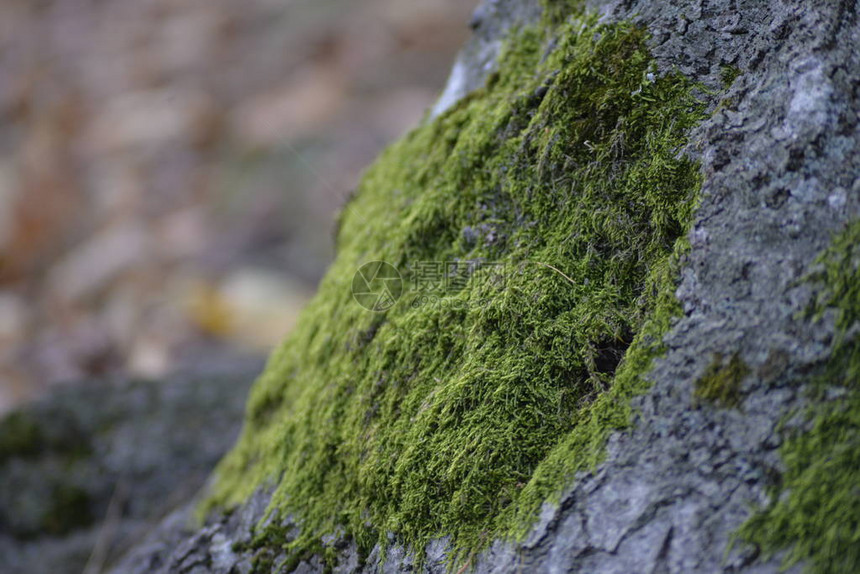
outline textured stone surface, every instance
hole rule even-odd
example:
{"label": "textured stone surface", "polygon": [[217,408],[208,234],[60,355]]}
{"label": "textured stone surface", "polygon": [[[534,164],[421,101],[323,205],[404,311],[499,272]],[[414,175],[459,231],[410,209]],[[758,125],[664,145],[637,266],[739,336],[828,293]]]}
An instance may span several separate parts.
{"label": "textured stone surface", "polygon": [[434,118],[469,93],[481,87],[490,73],[495,69],[496,63],[504,38],[513,28],[534,23],[540,18],[541,12],[538,2],[517,0],[484,0],[476,9],[469,24],[474,32],[454,64],[446,88],[431,112]]}
{"label": "textured stone surface", "polygon": [[103,571],[101,567],[118,557],[176,508],[186,505],[202,486],[214,465],[236,438],[244,411],[244,401],[255,371],[223,377],[199,377],[161,382],[93,383],[55,393],[50,399],[27,407],[0,422],[0,571],[4,574],[77,574]]}
{"label": "textured stone surface", "polygon": [[[765,562],[754,549],[738,546],[727,552],[731,534],[748,516],[750,504],[764,501],[765,488],[782,467],[776,449],[784,438],[776,424],[803,403],[803,386],[829,353],[833,329],[827,320],[812,325],[798,316],[814,297],[815,286],[801,280],[810,270],[815,257],[845,223],[860,216],[860,171],[857,80],[860,76],[858,4],[850,0],[770,1],[754,0],[591,2],[607,21],[634,19],[652,30],[652,49],[662,70],[677,69],[711,87],[718,87],[730,66],[743,72],[694,135],[688,152],[701,160],[705,183],[677,295],[685,311],[665,340],[668,350],[649,375],[654,387],[636,401],[638,413],[632,430],[611,438],[606,459],[595,472],[579,476],[557,507],[547,506],[530,536],[520,545],[498,542],[471,560],[478,572],[691,573],[779,571],[779,556]],[[250,540],[253,525],[263,518],[268,494],[260,492],[230,516],[213,517],[201,531],[187,529],[188,506],[170,518],[116,567],[115,572],[249,572],[252,556],[230,544]],[[487,1],[476,17],[477,35],[459,61],[439,110],[483,80],[500,36],[513,24],[535,18],[535,0]],[[738,356],[753,372],[742,381],[739,408],[720,408],[693,400],[694,384],[717,355]],[[342,558],[338,572],[412,572],[413,557],[394,544],[383,561],[377,548],[362,566],[349,542],[333,541]],[[428,545],[425,571],[445,572],[446,544],[443,539]],[[300,564],[297,572],[319,572],[322,563],[316,558]],[[268,550],[276,566],[285,559],[276,548]]]}

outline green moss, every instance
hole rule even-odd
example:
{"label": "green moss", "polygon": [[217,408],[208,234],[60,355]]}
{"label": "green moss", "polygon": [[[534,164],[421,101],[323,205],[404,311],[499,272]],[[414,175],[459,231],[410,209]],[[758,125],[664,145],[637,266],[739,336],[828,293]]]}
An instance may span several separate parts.
{"label": "green moss", "polygon": [[10,458],[22,456],[33,456],[40,452],[44,443],[43,434],[36,420],[25,412],[14,412],[5,417],[0,423],[0,464]]}
{"label": "green moss", "polygon": [[87,456],[92,452],[89,437],[76,419],[75,415],[68,410],[56,409],[45,409],[35,406],[28,410],[12,412],[0,421],[0,463],[12,458],[36,458],[46,456],[50,453],[62,453],[71,459]]}
{"label": "green moss", "polygon": [[716,354],[712,362],[695,384],[694,395],[697,404],[704,402],[710,402],[722,407],[730,408],[739,406],[741,402],[741,384],[743,380],[751,371],[738,354],[734,354],[727,364],[721,354]]}
{"label": "green moss", "polygon": [[62,536],[76,529],[91,525],[94,519],[91,509],[91,503],[90,498],[86,491],[76,486],[59,483],[53,486],[48,506],[42,519],[41,533],[57,536]]}
{"label": "green moss", "polygon": [[547,25],[554,26],[564,22],[564,21],[572,16],[580,16],[582,11],[583,0],[540,0],[543,13],[543,20]]}
{"label": "green moss", "polygon": [[786,469],[780,483],[772,487],[772,504],[755,512],[739,531],[738,538],[760,546],[767,556],[778,550],[786,550],[785,567],[803,561],[808,572],[833,574],[860,571],[860,341],[855,330],[860,313],[860,222],[856,222],[834,240],[833,245],[818,259],[824,270],[813,277],[823,281],[824,286],[815,309],[818,316],[827,311],[836,313],[837,335],[832,356],[821,375],[815,378],[812,385],[811,407],[806,411],[806,428],[793,431],[779,450]]}
{"label": "green moss", "polygon": [[729,65],[723,65],[720,70],[721,81],[725,89],[730,88],[738,77],[743,73],[741,69],[735,66]]}
{"label": "green moss", "polygon": [[[260,547],[279,539],[297,556],[317,548],[328,535],[345,532],[365,552],[394,534],[399,541],[420,551],[430,539],[448,534],[460,560],[498,536],[524,534],[544,502],[555,500],[578,472],[600,461],[608,434],[630,424],[630,398],[649,386],[642,376],[661,349],[661,340],[679,309],[674,298],[673,265],[684,246],[700,184],[698,166],[682,154],[689,130],[703,118],[703,106],[693,95],[694,86],[680,75],[657,76],[641,29],[630,25],[601,26],[591,19],[567,22],[553,31],[553,44],[541,29],[522,29],[508,45],[488,86],[388,149],[368,172],[341,216],[337,258],[292,335],[270,359],[249,400],[245,429],[235,450],[221,463],[213,496],[206,507],[237,505],[268,480],[277,485],[270,508],[297,517],[302,533],[292,541],[275,528],[262,531]],[[415,280],[419,262],[470,264],[493,262],[500,266],[479,268],[470,281],[429,294],[411,289],[384,314],[368,312],[350,294],[353,275],[363,263],[385,260]]]}

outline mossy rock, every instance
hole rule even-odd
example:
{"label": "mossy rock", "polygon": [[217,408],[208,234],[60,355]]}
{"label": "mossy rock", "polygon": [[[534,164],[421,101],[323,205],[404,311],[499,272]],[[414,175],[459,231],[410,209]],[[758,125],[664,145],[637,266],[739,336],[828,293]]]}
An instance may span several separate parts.
{"label": "mossy rock", "polygon": [[543,17],[495,25],[490,19],[514,13],[533,14],[538,0],[486,1],[486,18],[452,74],[452,83],[483,86],[459,100],[451,98],[373,165],[340,218],[339,255],[293,335],[275,352],[251,395],[244,434],[216,475],[206,524],[190,534],[170,523],[158,531],[160,542],[131,555],[116,572],[184,571],[203,563],[214,572],[257,571],[593,572],[777,572],[788,563],[789,571],[855,572],[857,439],[852,387],[857,329],[853,232],[841,236],[860,215],[860,167],[856,88],[860,67],[851,39],[860,37],[853,0],[811,0],[800,7],[781,2],[588,1],[599,16],[565,0],[541,2]]}
{"label": "mossy rock", "polygon": [[[631,24],[602,25],[585,18],[519,29],[510,40],[486,86],[388,149],[368,172],[340,218],[337,258],[294,333],[272,357],[250,398],[246,427],[238,446],[220,466],[211,506],[239,504],[268,480],[278,483],[270,509],[295,514],[303,528],[291,547],[299,556],[331,534],[346,532],[366,553],[392,535],[414,549],[445,535],[463,557],[498,537],[525,533],[545,501],[556,499],[573,475],[600,462],[607,435],[630,424],[629,398],[648,386],[643,377],[677,308],[671,267],[685,244],[700,184],[698,165],[683,153],[689,132],[705,115],[694,83],[678,74],[659,74],[646,47],[647,30]],[[379,293],[379,301],[354,300],[357,278],[363,295]]]}

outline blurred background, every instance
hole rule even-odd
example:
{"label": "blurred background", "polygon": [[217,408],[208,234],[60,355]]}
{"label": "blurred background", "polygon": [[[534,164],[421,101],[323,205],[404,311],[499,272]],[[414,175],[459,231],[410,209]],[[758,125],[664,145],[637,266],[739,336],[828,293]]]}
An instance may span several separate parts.
{"label": "blurred background", "polygon": [[0,413],[73,381],[106,376],[157,378],[173,372],[223,372],[262,358],[288,331],[332,257],[333,216],[379,150],[417,123],[441,91],[456,52],[469,33],[467,22],[476,2],[458,0],[4,0],[0,1]]}

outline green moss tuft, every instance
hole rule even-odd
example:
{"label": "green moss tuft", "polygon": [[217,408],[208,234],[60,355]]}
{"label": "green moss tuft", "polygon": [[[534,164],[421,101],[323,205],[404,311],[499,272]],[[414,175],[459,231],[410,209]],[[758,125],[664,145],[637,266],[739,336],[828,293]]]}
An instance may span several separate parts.
{"label": "green moss tuft", "polygon": [[833,354],[822,374],[813,381],[811,406],[806,413],[806,429],[793,431],[779,451],[786,468],[780,484],[773,486],[771,505],[755,512],[739,531],[738,537],[764,549],[766,555],[787,548],[785,567],[805,561],[806,571],[818,574],[860,572],[860,342],[856,330],[860,316],[860,222],[856,222],[838,236],[819,260],[824,270],[813,277],[824,281],[824,287],[815,310],[819,316],[829,310],[837,314],[837,336]]}
{"label": "green moss tuft", "polygon": [[739,407],[741,401],[741,384],[743,380],[751,371],[738,354],[734,354],[728,363],[724,363],[724,357],[720,354],[716,354],[712,362],[700,378],[695,384],[694,397],[697,405],[706,402],[712,403],[722,407],[729,408]]}
{"label": "green moss tuft", "polygon": [[[579,471],[589,469],[601,459],[608,434],[630,424],[630,398],[648,387],[642,375],[662,350],[661,339],[679,310],[674,297],[674,263],[684,246],[700,186],[698,166],[681,153],[690,129],[702,119],[704,106],[693,96],[694,86],[680,75],[657,76],[641,29],[631,25],[599,25],[593,20],[567,22],[554,31],[552,44],[541,29],[523,29],[511,40],[487,86],[387,150],[370,170],[340,219],[339,254],[293,334],[273,355],[251,394],[244,431],[236,448],[220,465],[214,493],[206,508],[239,504],[268,480],[278,484],[270,508],[297,517],[302,531],[294,541],[273,530],[295,557],[318,549],[327,536],[345,532],[364,551],[388,541],[388,533],[419,552],[432,538],[449,535],[458,560],[500,536],[524,534],[544,502],[555,500]],[[349,288],[362,263],[385,260],[416,280],[419,262],[479,266],[471,280],[429,294],[412,289],[383,314],[370,313],[355,302]],[[262,536],[260,546],[271,545],[272,536]]]}
{"label": "green moss tuft", "polygon": [[730,88],[738,77],[743,73],[741,69],[736,66],[730,65],[723,65],[720,70],[721,81],[725,90],[726,89]]}
{"label": "green moss tuft", "polygon": [[554,26],[565,22],[568,18],[582,16],[584,0],[540,0],[543,12],[543,18],[545,23],[551,26]]}

